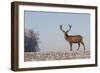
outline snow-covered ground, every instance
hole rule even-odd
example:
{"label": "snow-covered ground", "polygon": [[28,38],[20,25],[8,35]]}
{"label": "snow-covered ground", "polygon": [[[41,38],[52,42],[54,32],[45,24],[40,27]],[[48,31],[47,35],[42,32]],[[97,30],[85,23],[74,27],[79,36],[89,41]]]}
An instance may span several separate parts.
{"label": "snow-covered ground", "polygon": [[27,61],[40,61],[53,60],[61,60],[74,59],[85,59],[83,58],[87,59],[85,58],[90,58],[90,51],[89,50],[87,51],[83,52],[85,51],[76,51],[62,52],[52,52],[54,51],[46,52],[42,53],[44,52],[25,52],[24,55],[24,59],[25,63]]}

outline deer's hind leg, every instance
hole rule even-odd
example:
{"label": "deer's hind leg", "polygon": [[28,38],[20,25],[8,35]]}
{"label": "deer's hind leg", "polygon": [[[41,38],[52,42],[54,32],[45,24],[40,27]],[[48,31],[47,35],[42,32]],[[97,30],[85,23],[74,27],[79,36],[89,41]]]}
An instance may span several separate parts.
{"label": "deer's hind leg", "polygon": [[80,43],[78,43],[78,49],[77,49],[78,51],[80,47]]}
{"label": "deer's hind leg", "polygon": [[82,40],[81,43],[83,46],[84,48],[84,52],[85,50],[85,46]]}

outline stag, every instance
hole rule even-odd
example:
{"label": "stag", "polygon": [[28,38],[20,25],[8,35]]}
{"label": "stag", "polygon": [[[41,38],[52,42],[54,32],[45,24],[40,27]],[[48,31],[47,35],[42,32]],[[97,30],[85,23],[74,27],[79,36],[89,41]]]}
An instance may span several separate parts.
{"label": "stag", "polygon": [[79,50],[80,46],[80,44],[82,44],[84,48],[84,52],[85,50],[85,46],[83,42],[83,37],[80,35],[69,35],[68,33],[71,29],[71,27],[73,26],[69,25],[69,30],[66,30],[66,31],[62,29],[63,23],[61,26],[60,24],[60,29],[64,34],[64,36],[65,40],[69,42],[70,46],[70,51],[72,51],[72,44],[74,43],[78,44],[78,49],[76,50]]}

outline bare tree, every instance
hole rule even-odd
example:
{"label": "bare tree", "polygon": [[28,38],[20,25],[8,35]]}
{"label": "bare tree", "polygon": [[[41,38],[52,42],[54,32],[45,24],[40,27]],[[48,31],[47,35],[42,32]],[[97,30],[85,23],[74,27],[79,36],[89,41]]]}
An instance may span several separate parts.
{"label": "bare tree", "polygon": [[39,35],[38,35],[32,30],[25,30],[24,41],[24,49],[25,47],[24,51],[27,52],[36,52],[40,50],[39,47],[38,43],[39,45],[38,41],[39,39]]}
{"label": "bare tree", "polygon": [[64,34],[64,36],[65,40],[69,42],[70,46],[70,51],[72,51],[72,45],[73,43],[77,43],[78,45],[78,49],[77,49],[78,51],[80,47],[80,43],[84,46],[84,50],[85,50],[85,46],[83,42],[83,37],[80,35],[69,35],[68,33],[71,29],[71,27],[73,26],[69,25],[69,30],[64,31],[62,28],[63,24],[61,26],[60,24],[60,29]]}

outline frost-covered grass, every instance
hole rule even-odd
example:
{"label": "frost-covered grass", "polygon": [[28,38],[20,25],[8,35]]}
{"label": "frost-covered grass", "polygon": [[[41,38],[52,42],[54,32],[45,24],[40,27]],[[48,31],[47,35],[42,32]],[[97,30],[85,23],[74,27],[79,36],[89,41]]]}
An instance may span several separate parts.
{"label": "frost-covered grass", "polygon": [[54,60],[65,60],[69,59],[67,60],[72,59],[84,59],[88,58],[86,59],[90,58],[90,52],[88,49],[87,51],[83,52],[85,51],[71,51],[57,52],[52,51],[48,52],[25,52],[24,55],[24,59],[25,63],[27,61],[41,61]]}

